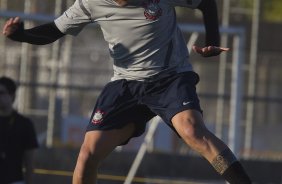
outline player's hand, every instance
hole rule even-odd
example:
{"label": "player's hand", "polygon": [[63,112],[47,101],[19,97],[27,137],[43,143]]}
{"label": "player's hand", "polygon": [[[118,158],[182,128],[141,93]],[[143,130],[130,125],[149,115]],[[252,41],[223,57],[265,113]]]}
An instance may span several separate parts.
{"label": "player's hand", "polygon": [[6,22],[3,28],[3,34],[8,37],[14,33],[15,33],[15,31],[20,27],[21,21],[20,23],[20,18],[18,17],[14,17],[16,18],[11,18],[7,21]]}
{"label": "player's hand", "polygon": [[220,54],[220,53],[224,51],[228,51],[230,49],[228,48],[218,47],[214,46],[200,47],[194,45],[192,49],[193,49],[193,51],[203,56],[203,57],[207,57],[216,56]]}

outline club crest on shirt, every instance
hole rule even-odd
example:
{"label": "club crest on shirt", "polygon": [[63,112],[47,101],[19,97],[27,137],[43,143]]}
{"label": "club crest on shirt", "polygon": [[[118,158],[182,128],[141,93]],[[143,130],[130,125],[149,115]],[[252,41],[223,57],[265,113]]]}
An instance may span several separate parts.
{"label": "club crest on shirt", "polygon": [[157,20],[162,14],[162,10],[158,4],[159,4],[160,0],[149,0],[143,3],[144,10],[145,8],[144,15],[147,18],[145,19],[152,20]]}
{"label": "club crest on shirt", "polygon": [[98,124],[102,122],[103,120],[103,116],[105,113],[103,111],[99,110],[97,110],[94,115],[91,121],[93,124]]}

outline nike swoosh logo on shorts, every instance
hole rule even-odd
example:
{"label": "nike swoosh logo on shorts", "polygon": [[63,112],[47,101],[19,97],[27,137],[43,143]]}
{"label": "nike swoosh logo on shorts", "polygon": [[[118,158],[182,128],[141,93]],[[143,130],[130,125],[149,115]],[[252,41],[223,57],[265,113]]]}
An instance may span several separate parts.
{"label": "nike swoosh logo on shorts", "polygon": [[188,101],[190,102],[183,102],[184,107],[185,106],[193,102]]}

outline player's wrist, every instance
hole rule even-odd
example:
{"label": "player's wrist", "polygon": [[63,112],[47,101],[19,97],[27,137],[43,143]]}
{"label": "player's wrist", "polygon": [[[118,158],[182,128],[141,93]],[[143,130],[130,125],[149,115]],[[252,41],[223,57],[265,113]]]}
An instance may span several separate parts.
{"label": "player's wrist", "polygon": [[22,42],[24,39],[24,26],[23,22],[20,22],[17,28],[14,32],[7,36],[8,38],[14,41],[17,41]]}

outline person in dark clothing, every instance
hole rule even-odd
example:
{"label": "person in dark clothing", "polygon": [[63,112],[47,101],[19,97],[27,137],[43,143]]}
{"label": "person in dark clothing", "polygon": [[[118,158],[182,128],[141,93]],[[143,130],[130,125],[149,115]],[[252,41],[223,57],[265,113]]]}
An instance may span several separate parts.
{"label": "person in dark clothing", "polygon": [[[16,93],[16,86],[15,82],[11,79],[7,77],[0,77],[0,184],[32,184],[33,160],[34,149],[38,147],[38,141],[37,143],[36,133],[33,124],[29,118],[25,117],[17,112],[12,106],[15,99]],[[23,172],[23,168],[25,168],[25,172]]]}

